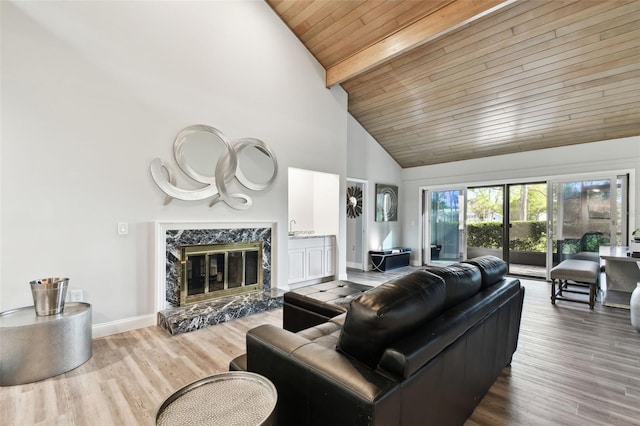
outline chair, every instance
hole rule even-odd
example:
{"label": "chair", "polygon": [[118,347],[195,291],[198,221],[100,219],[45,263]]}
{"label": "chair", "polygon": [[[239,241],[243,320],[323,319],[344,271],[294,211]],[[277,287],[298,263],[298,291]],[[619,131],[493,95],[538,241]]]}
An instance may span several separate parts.
{"label": "chair", "polygon": [[578,252],[567,255],[566,259],[583,260],[587,260],[595,262],[600,265],[599,249],[600,245],[609,244],[609,238],[605,237],[603,233],[598,231],[584,233],[578,243]]}
{"label": "chair", "polygon": [[[589,260],[567,259],[551,269],[550,276],[552,281],[551,294],[551,303],[555,305],[556,300],[562,300],[580,303],[585,303],[589,305],[590,309],[594,309],[596,295],[599,285],[600,268],[599,264]],[[577,299],[565,296],[563,293],[585,294],[588,295],[588,300]],[[588,291],[579,290],[570,288],[569,286],[588,287]],[[558,284],[558,288],[556,291],[556,280]]]}

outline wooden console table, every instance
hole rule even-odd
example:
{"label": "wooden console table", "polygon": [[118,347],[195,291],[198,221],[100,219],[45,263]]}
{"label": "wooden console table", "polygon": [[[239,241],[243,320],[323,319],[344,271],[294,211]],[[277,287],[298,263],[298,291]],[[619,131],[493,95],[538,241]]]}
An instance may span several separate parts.
{"label": "wooden console table", "polygon": [[92,354],[91,305],[87,303],[65,303],[64,311],[58,315],[37,316],[33,306],[20,308],[0,313],[0,386],[8,386],[29,383],[49,378],[66,372],[79,366],[88,360]]}

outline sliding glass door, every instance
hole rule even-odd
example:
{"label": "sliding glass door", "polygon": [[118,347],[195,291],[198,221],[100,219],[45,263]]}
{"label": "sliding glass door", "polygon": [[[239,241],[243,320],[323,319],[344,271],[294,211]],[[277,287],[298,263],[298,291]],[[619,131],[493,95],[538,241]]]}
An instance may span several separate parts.
{"label": "sliding glass door", "polygon": [[581,180],[574,180],[507,184],[450,189],[424,192],[425,231],[423,263],[442,261],[453,262],[490,253],[507,261],[509,274],[544,278],[548,278],[550,269],[565,258],[589,258],[599,262],[598,250],[600,245],[626,245],[628,175]]}
{"label": "sliding glass door", "polygon": [[503,249],[504,245],[504,185],[499,186],[473,187],[467,188],[466,219],[466,227],[467,257],[471,258],[486,255],[493,255],[504,259]]}
{"label": "sliding glass door", "polygon": [[625,212],[627,208],[627,175],[606,179],[571,181],[558,181],[552,183],[552,196],[551,201],[552,209],[551,226],[552,238],[550,251],[553,255],[549,263],[554,266],[564,259],[570,258],[591,259],[599,262],[598,251],[600,245],[626,245],[627,225]]}
{"label": "sliding glass door", "polygon": [[511,274],[544,278],[546,274],[546,251],[547,187],[546,183],[528,183],[481,187],[471,187],[467,189],[466,217],[467,253],[468,258],[484,255],[494,255],[507,261]]}
{"label": "sliding glass door", "polygon": [[450,190],[425,192],[425,200],[427,205],[425,211],[428,212],[425,240],[429,242],[424,258],[424,263],[431,261],[456,261],[464,259],[464,189],[452,189]]}
{"label": "sliding glass door", "polygon": [[547,223],[547,183],[542,183],[511,184],[507,185],[509,223],[507,228],[508,252],[507,256],[510,274],[546,278]]}

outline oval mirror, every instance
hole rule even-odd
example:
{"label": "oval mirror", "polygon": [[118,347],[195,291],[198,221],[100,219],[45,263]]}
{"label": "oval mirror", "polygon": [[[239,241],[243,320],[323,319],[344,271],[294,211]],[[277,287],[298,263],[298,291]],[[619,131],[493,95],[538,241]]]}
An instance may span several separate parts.
{"label": "oval mirror", "polygon": [[269,153],[263,148],[256,146],[248,146],[238,153],[238,168],[241,169],[243,174],[248,180],[260,185],[264,185],[270,180],[274,173],[274,164]]}
{"label": "oval mirror", "polygon": [[238,164],[236,172],[236,176],[239,182],[248,189],[259,191],[268,188],[274,180],[277,174],[277,161],[274,154],[263,141],[253,138],[245,138],[234,141],[234,149],[236,149],[238,160]]}
{"label": "oval mirror", "polygon": [[389,217],[388,216],[391,210],[391,195],[388,193],[384,193],[383,196],[383,201],[382,205],[383,213],[385,217]]}
{"label": "oval mirror", "polygon": [[208,180],[214,179],[216,166],[219,158],[226,153],[227,149],[225,141],[218,135],[209,131],[193,131],[184,138],[181,149],[183,160],[196,174],[209,178]]}

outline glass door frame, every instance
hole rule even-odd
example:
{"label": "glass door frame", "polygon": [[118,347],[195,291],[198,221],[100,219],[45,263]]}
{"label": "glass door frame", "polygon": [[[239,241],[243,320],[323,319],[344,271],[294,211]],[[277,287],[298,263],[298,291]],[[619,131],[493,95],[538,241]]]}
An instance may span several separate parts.
{"label": "glass door frame", "polygon": [[[515,274],[512,270],[512,261],[518,254],[524,262],[518,264],[528,266],[541,266],[534,263],[544,258],[545,270],[549,270],[547,259],[548,236],[549,200],[549,190],[550,186],[547,180],[532,180],[530,181],[518,181],[506,183],[504,192],[505,196],[505,213],[506,222],[504,228],[504,239],[503,243],[504,249],[504,256],[503,258],[508,265],[508,273],[525,277],[540,278],[546,278],[549,274],[545,272],[544,277],[532,274]],[[545,209],[544,213],[546,217],[544,229],[547,236],[547,243],[545,247],[545,251],[535,251],[531,248],[527,249],[515,250],[511,249],[512,238],[516,232],[514,232],[512,214],[511,216],[512,187],[518,187],[527,188],[536,185],[545,185]],[[532,213],[526,205],[525,208],[527,215]],[[524,222],[531,221],[525,215]],[[534,225],[532,222],[529,226],[531,230]],[[519,196],[523,197],[523,193]],[[531,236],[530,232],[527,236]],[[526,194],[529,195],[529,190]],[[542,274],[542,269],[539,273]]]}
{"label": "glass door frame", "polygon": [[[552,192],[555,185],[578,182],[588,182],[604,180],[609,180],[609,205],[611,217],[609,224],[609,233],[611,241],[611,245],[617,245],[618,233],[618,229],[620,229],[620,245],[627,245],[629,224],[630,217],[628,213],[629,209],[629,182],[632,176],[627,172],[605,172],[586,175],[582,174],[573,176],[565,176],[555,179],[549,179],[547,182],[548,186],[547,190],[548,194],[547,200],[548,204],[547,233],[548,237],[547,242],[547,270],[546,279],[550,281],[550,271],[554,265],[553,255],[554,257],[553,244],[556,239],[557,230],[553,219],[554,215],[553,208],[553,196]],[[621,183],[620,194],[621,211],[617,210],[618,196],[618,179],[624,178]]]}
{"label": "glass door frame", "polygon": [[[544,185],[545,192],[549,185],[544,181],[537,180],[524,182],[521,181],[488,185],[475,185],[467,187],[467,201],[465,206],[467,219],[465,223],[467,244],[466,251],[470,253],[469,241],[471,241],[469,234],[471,211],[470,206],[472,199],[470,192],[486,189],[500,195],[486,201],[493,201],[497,209],[492,209],[491,214],[498,214],[502,218],[491,220],[478,220],[473,222],[485,222],[500,223],[499,235],[489,229],[485,230],[491,234],[485,236],[494,240],[498,240],[499,247],[494,249],[490,247],[478,247],[474,255],[492,254],[503,259],[508,264],[508,273],[521,276],[530,276],[536,278],[544,278],[545,274],[542,269],[546,267],[546,247],[538,252],[525,251],[520,252],[511,248],[512,240],[514,234],[514,220],[512,216],[513,188],[529,189],[529,187],[536,185]],[[539,273],[526,274],[522,272],[515,272],[512,268],[514,259],[519,259],[521,265],[537,266],[541,268]],[[516,220],[528,221],[530,211],[528,202],[524,210],[524,217]],[[544,210],[545,220],[548,215],[548,194],[545,193]],[[543,226],[546,234],[546,219]],[[543,265],[538,265],[538,261]]]}
{"label": "glass door frame", "polygon": [[[469,239],[468,235],[469,229],[469,204],[470,200],[469,191],[477,189],[495,189],[501,192],[500,202],[501,204],[501,211],[498,213],[502,216],[501,221],[501,233],[500,231],[501,247],[498,249],[494,249],[500,251],[499,257],[507,261],[508,247],[505,247],[505,243],[507,235],[506,225],[505,221],[508,213],[508,208],[506,194],[505,192],[507,187],[505,184],[491,184],[489,185],[478,185],[468,186],[466,189],[465,216],[464,231],[465,229],[465,246],[464,248],[465,258],[468,253],[468,245]],[[478,247],[479,250],[486,249],[491,249],[486,247]],[[477,221],[480,222],[487,222],[485,221]]]}
{"label": "glass door frame", "polygon": [[458,186],[441,186],[443,187],[421,188],[421,193],[422,201],[420,204],[422,211],[420,225],[422,228],[422,264],[428,264],[431,260],[431,222],[430,217],[432,206],[432,194],[437,192],[460,191],[458,206],[458,257],[466,258],[466,200],[467,196],[466,187]]}

